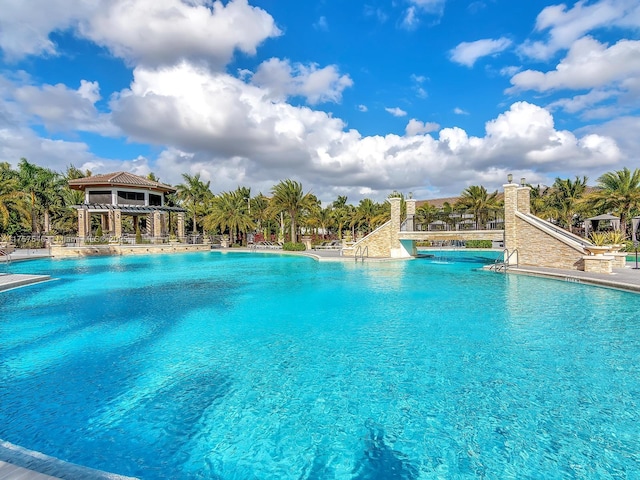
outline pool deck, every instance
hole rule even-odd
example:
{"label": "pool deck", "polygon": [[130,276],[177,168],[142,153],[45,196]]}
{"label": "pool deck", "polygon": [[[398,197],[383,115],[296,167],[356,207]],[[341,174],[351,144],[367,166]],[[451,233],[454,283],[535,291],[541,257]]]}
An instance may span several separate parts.
{"label": "pool deck", "polygon": [[509,267],[506,274],[520,274],[541,277],[569,282],[586,284],[629,291],[640,293],[640,269],[635,269],[635,263],[627,262],[626,268],[618,268],[614,269],[612,274],[595,273],[589,272],[538,267]]}
{"label": "pool deck", "polygon": [[50,456],[15,445],[9,442],[0,440],[0,480],[137,480],[133,477],[129,477],[93,469],[66,462]]}

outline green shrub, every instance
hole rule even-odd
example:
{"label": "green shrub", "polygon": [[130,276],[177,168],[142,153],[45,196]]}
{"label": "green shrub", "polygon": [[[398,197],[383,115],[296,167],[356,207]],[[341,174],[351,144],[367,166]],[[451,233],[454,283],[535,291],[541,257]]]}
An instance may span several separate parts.
{"label": "green shrub", "polygon": [[492,248],[493,245],[491,240],[467,240],[465,243],[466,248]]}
{"label": "green shrub", "polygon": [[285,242],[283,245],[283,250],[290,251],[302,251],[306,250],[306,247],[304,243]]}

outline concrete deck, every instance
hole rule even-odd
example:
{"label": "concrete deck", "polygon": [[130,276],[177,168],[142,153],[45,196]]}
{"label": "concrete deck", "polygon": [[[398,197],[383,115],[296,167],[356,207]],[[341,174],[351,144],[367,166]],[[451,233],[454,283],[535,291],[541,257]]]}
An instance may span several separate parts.
{"label": "concrete deck", "polygon": [[0,273],[0,292],[11,289],[42,282],[51,280],[51,277],[47,275],[37,275],[15,274],[4,274]]}
{"label": "concrete deck", "polygon": [[93,469],[66,462],[53,457],[0,440],[0,480],[137,480],[133,477],[129,477]]}
{"label": "concrete deck", "polygon": [[630,291],[640,293],[640,269],[634,269],[635,263],[628,262],[626,267],[621,269],[614,269],[612,274],[595,273],[572,270],[568,270],[526,266],[520,267],[510,267],[506,270],[508,274],[519,274],[535,276],[564,281],[587,284]]}

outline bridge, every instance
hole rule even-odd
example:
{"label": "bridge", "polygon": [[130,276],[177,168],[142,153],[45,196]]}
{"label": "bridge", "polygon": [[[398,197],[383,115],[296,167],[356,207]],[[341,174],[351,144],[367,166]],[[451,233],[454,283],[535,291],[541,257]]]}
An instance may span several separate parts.
{"label": "bridge", "polygon": [[506,266],[529,266],[568,269],[599,273],[613,273],[613,268],[625,267],[626,255],[609,248],[604,250],[588,241],[531,214],[530,207],[530,187],[509,182],[504,185],[504,229],[424,231],[414,228],[416,200],[410,199],[406,200],[406,222],[401,222],[401,198],[390,198],[392,219],[350,247],[343,249],[343,256],[365,256],[387,258],[408,258],[417,256],[416,242],[425,241],[448,241],[489,240],[503,244]]}

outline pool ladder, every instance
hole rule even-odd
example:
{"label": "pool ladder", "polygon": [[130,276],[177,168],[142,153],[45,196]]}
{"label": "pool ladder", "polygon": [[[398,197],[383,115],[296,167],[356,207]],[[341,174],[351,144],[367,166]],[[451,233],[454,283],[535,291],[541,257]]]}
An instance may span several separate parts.
{"label": "pool ladder", "polygon": [[11,254],[4,250],[0,249],[0,258],[3,258],[3,262],[1,262],[5,264],[5,267],[9,265],[11,262]]}
{"label": "pool ladder", "polygon": [[517,249],[515,249],[510,253],[508,249],[505,248],[503,252],[503,260],[497,259],[495,260],[494,264],[489,267],[490,270],[494,270],[497,272],[501,272],[506,273],[508,266],[509,268],[511,258],[515,253],[516,257],[515,258],[516,262],[515,266],[518,267],[518,260]]}
{"label": "pool ladder", "polygon": [[368,257],[368,246],[358,246],[354,256],[356,264],[357,263],[359,259],[364,263],[365,258]]}

